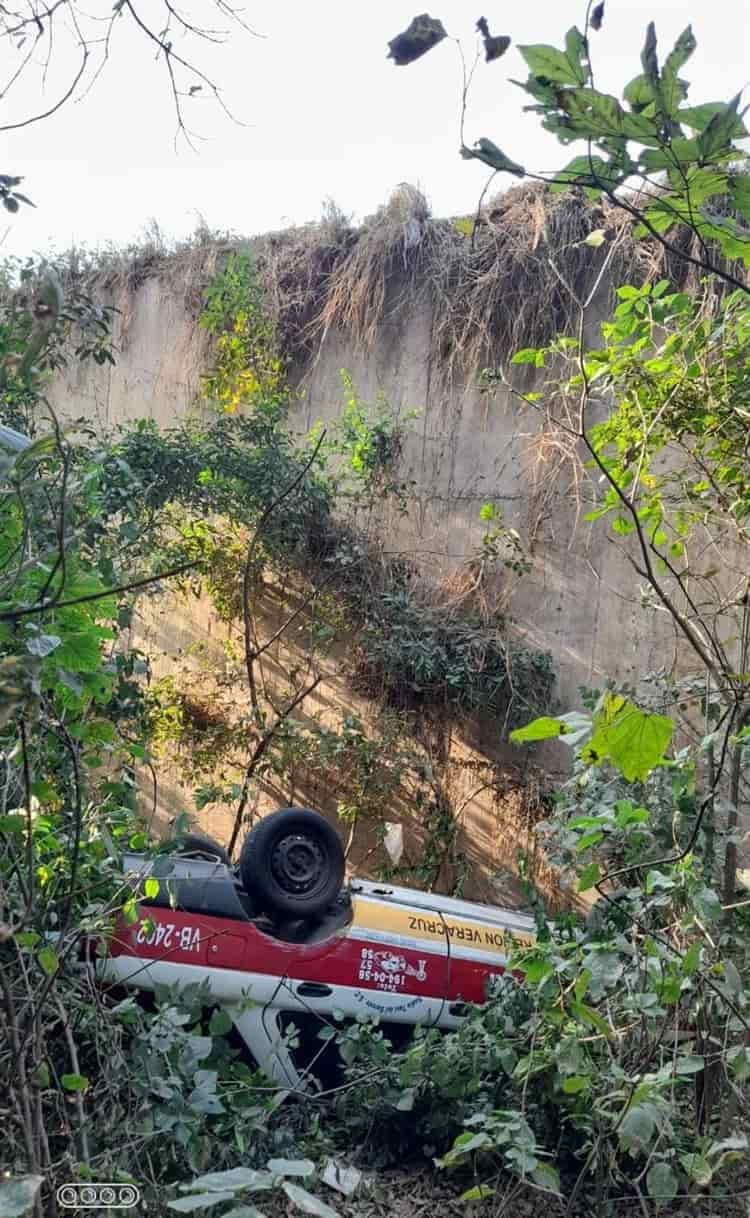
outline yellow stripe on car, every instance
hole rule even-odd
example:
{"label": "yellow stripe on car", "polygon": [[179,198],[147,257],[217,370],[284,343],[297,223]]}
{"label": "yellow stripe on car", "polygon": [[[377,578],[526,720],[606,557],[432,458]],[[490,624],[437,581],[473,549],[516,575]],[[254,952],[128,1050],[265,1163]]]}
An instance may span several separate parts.
{"label": "yellow stripe on car", "polygon": [[426,942],[437,942],[448,938],[451,943],[505,956],[512,945],[531,945],[534,938],[524,931],[500,927],[486,923],[461,919],[424,910],[399,907],[382,902],[354,898],[352,926],[360,930],[386,931],[403,938]]}

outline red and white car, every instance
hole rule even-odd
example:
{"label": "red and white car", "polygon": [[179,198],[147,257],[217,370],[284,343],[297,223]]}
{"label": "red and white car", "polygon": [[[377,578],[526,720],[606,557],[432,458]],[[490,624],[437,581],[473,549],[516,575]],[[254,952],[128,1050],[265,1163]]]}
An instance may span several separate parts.
{"label": "red and white car", "polygon": [[338,836],[323,818],[306,809],[285,809],[264,818],[245,840],[238,868],[233,867],[221,847],[194,838],[182,852],[150,860],[138,855],[125,856],[125,870],[142,881],[158,878],[159,894],[139,901],[137,921],[119,920],[98,971],[102,979],[137,990],[207,981],[214,1002],[226,1010],[257,1064],[284,1087],[301,1088],[310,1082],[288,1047],[288,1025],[315,1027],[338,1012],[347,1018],[377,1018],[400,1042],[415,1024],[449,1029],[459,1025],[464,1003],[483,1003],[490,980],[505,971],[511,942],[532,943],[535,933],[534,920],[519,913],[386,884],[356,880],[343,887],[344,860]]}

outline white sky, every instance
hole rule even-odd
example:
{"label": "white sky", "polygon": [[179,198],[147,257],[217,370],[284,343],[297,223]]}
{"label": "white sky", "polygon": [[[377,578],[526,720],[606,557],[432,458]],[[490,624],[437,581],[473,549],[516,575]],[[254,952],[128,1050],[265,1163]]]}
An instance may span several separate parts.
{"label": "white sky", "polygon": [[[373,211],[402,180],[420,184],[438,215],[471,212],[488,174],[484,167],[458,158],[461,73],[457,47],[447,40],[413,65],[398,68],[385,57],[387,41],[407,26],[423,0],[380,0],[376,5],[330,0],[295,5],[287,0],[246,0],[245,16],[264,39],[235,30],[225,46],[193,45],[191,58],[221,84],[226,101],[248,126],[234,126],[204,94],[184,103],[193,129],[205,137],[193,152],[182,142],[174,146],[175,119],[163,64],[154,62],[153,50],[121,20],[106,69],[89,95],[35,126],[4,133],[4,171],[25,175],[22,188],[38,205],[13,217],[1,252],[20,253],[133,239],[153,217],[170,238],[189,234],[201,215],[210,227],[248,234],[316,218],[326,196],[357,218]],[[647,20],[655,19],[662,58],[691,18],[699,47],[684,73],[692,82],[690,102],[725,100],[745,86],[750,70],[750,6],[743,0],[607,0],[604,29],[592,37],[598,87],[616,90],[640,71],[639,56]],[[514,159],[537,171],[559,168],[573,153],[542,131],[535,116],[521,113],[527,97],[508,80],[527,75],[514,45],[502,60],[478,68],[470,95],[466,126],[467,142],[488,135]],[[514,43],[552,42],[560,47],[566,28],[583,20],[586,0],[537,0],[523,4],[430,0],[430,14],[441,18],[450,34],[461,37],[469,62],[475,53],[474,20],[484,12],[494,33],[511,34]],[[1,123],[20,122],[32,109],[46,109],[63,90],[74,60],[73,44],[59,36],[42,100],[38,73],[2,99]],[[185,0],[184,10],[209,19],[210,0]],[[160,0],[140,0],[140,12],[159,25]],[[84,0],[85,11],[111,14],[111,0]]]}

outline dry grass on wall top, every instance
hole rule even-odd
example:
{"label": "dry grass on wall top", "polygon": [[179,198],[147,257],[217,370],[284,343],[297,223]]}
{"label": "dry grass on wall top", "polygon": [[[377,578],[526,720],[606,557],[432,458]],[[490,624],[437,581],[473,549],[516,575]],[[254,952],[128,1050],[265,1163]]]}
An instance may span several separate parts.
{"label": "dry grass on wall top", "polygon": [[[228,253],[241,248],[252,249],[277,329],[281,349],[300,373],[332,330],[341,331],[366,348],[373,346],[383,322],[398,321],[420,299],[432,305],[432,370],[443,383],[474,381],[483,367],[504,361],[518,348],[541,345],[575,325],[577,310],[571,291],[584,298],[595,281],[608,243],[617,241],[606,286],[666,277],[676,286],[702,291],[700,270],[649,242],[632,238],[632,219],[616,207],[589,202],[579,191],[553,195],[538,184],[520,184],[489,201],[478,218],[434,219],[423,193],[403,183],[377,212],[357,228],[331,203],[320,221],[248,239],[199,229],[191,240],[170,245],[156,228],[141,246],[93,253],[77,250],[67,256],[67,272],[99,285],[113,295],[133,294],[146,279],[158,276],[175,296],[181,294],[190,317],[199,315],[204,289]],[[606,247],[587,247],[585,237],[598,228],[604,231]],[[674,237],[676,249],[690,252],[691,233]]]}

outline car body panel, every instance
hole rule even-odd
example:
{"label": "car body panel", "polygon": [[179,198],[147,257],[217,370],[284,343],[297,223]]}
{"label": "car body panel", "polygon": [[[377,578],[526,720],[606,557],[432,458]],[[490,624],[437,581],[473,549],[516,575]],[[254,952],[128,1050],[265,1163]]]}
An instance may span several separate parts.
{"label": "car body panel", "polygon": [[[284,1044],[278,1017],[281,1012],[312,1012],[329,1021],[335,1011],[349,1018],[366,1017],[392,1023],[451,1028],[460,1024],[462,1003],[483,1003],[490,979],[505,972],[511,944],[533,942],[534,922],[514,912],[399,887],[356,881],[345,895],[344,919],[297,942],[282,938],[244,911],[231,869],[222,864],[179,860],[156,903],[141,901],[133,923],[120,916],[97,971],[102,980],[142,990],[207,981],[214,1001],[226,1008],[257,1063],[284,1086],[305,1086]],[[149,875],[153,866],[141,859],[138,877]]]}

